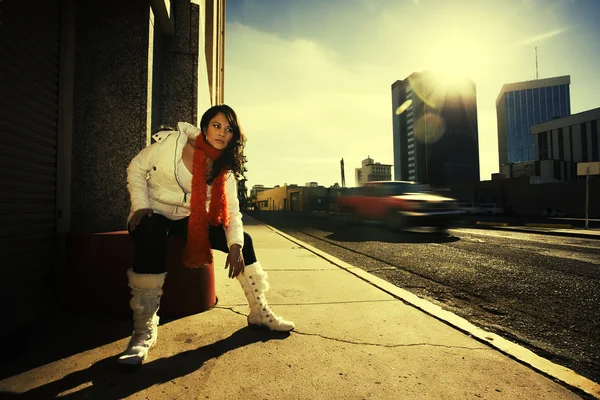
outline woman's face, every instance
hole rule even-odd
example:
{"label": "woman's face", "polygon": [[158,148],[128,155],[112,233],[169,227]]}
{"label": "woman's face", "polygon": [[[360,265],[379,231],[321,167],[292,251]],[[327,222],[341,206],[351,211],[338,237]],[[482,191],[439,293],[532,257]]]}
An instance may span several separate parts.
{"label": "woman's face", "polygon": [[233,136],[233,128],[229,124],[226,117],[223,113],[218,113],[209,121],[208,126],[206,130],[206,134],[207,142],[213,147],[219,150],[225,149],[231,140]]}

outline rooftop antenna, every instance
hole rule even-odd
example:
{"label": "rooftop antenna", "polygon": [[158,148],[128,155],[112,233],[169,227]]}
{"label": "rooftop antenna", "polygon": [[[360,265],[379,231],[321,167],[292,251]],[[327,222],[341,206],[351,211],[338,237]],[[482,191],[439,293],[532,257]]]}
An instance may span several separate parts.
{"label": "rooftop antenna", "polygon": [[536,45],[535,50],[536,67],[536,80],[538,80],[538,62],[537,51],[537,47]]}

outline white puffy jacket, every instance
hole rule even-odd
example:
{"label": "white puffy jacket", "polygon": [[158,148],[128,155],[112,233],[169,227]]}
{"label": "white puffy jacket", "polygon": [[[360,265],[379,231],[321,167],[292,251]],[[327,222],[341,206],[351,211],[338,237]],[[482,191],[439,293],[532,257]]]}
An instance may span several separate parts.
{"label": "white puffy jacket", "polygon": [[[189,123],[179,122],[177,131],[161,131],[152,136],[157,142],[142,150],[131,162],[127,169],[127,187],[129,191],[131,200],[131,209],[128,221],[136,210],[148,208],[160,213],[169,214],[185,217],[190,215],[191,193],[186,193],[179,183],[177,166],[182,158],[183,149],[189,138],[195,139],[201,130]],[[227,173],[225,188],[230,218],[229,226],[225,230],[228,248],[233,244],[244,245],[242,219],[237,194],[237,181],[232,173]],[[207,211],[210,201],[211,185],[207,185]]]}

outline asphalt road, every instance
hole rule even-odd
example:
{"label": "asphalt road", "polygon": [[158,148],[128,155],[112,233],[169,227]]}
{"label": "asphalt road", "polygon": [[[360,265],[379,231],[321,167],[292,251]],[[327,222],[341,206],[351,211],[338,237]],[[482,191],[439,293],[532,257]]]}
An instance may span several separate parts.
{"label": "asphalt road", "polygon": [[298,239],[439,305],[481,327],[527,347],[544,357],[574,370],[596,382],[600,382],[600,240],[575,238],[471,228],[452,229],[446,234],[416,231],[406,232],[394,232],[375,224],[351,225],[340,218],[325,215],[311,216],[278,212],[257,212],[250,215]]}

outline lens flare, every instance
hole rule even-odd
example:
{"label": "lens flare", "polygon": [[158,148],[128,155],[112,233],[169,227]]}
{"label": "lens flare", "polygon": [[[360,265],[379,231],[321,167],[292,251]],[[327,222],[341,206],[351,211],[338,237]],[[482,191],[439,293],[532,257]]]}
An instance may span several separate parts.
{"label": "lens flare", "polygon": [[414,134],[417,140],[423,143],[431,144],[436,142],[444,135],[446,127],[444,120],[440,115],[432,112],[427,112],[415,121],[414,130]]}
{"label": "lens flare", "polygon": [[440,109],[444,107],[446,98],[454,96],[469,96],[474,95],[474,87],[470,79],[462,75],[442,72],[430,71],[425,71],[417,75],[409,77],[408,82],[414,94],[425,103],[428,107]]}
{"label": "lens flare", "polygon": [[398,107],[395,113],[397,114],[395,115],[399,115],[401,114],[409,108],[412,104],[412,99],[407,99],[402,105]]}
{"label": "lens flare", "polygon": [[417,96],[430,107],[437,108],[443,104],[445,93],[436,83],[435,76],[428,72],[424,72],[414,77],[409,77],[408,81],[413,92]]}

